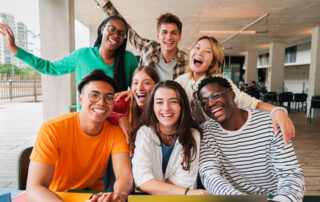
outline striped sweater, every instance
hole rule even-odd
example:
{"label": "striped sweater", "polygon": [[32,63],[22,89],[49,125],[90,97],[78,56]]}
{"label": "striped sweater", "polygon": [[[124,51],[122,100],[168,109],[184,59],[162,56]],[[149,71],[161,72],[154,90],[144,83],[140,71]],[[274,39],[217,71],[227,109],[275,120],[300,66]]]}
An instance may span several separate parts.
{"label": "striped sweater", "polygon": [[248,119],[244,125],[239,129],[235,131],[228,131],[224,129],[216,122],[212,119],[201,125],[204,132],[204,136],[201,142],[200,161],[200,174],[203,185],[210,194],[219,195],[258,194],[271,194],[276,196],[273,200],[284,201],[302,201],[304,192],[305,191],[303,174],[291,143],[291,142],[285,147],[282,138],[282,134],[275,135],[273,131],[272,122],[269,113],[256,110],[248,110]]}

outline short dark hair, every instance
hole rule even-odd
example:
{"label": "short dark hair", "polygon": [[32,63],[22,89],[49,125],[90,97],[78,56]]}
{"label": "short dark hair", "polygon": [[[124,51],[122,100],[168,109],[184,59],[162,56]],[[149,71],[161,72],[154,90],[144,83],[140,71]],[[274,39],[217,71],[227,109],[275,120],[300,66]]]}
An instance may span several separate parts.
{"label": "short dark hair", "polygon": [[199,100],[200,98],[200,92],[203,87],[209,84],[216,83],[231,90],[232,90],[232,87],[228,80],[220,76],[216,76],[212,77],[210,75],[210,77],[203,79],[200,83],[198,87],[197,96]]}
{"label": "short dark hair", "polygon": [[79,93],[82,93],[82,90],[86,84],[87,85],[89,82],[94,81],[101,81],[105,82],[109,84],[113,87],[114,91],[117,92],[117,87],[115,81],[102,70],[98,69],[97,69],[95,70],[94,70],[85,75],[81,80],[78,85],[78,89]]}
{"label": "short dark hair", "polygon": [[173,13],[167,13],[160,15],[157,19],[157,30],[159,33],[160,27],[161,25],[167,23],[171,23],[176,24],[176,25],[178,29],[180,35],[182,31],[182,24],[180,20],[177,16],[172,14]]}

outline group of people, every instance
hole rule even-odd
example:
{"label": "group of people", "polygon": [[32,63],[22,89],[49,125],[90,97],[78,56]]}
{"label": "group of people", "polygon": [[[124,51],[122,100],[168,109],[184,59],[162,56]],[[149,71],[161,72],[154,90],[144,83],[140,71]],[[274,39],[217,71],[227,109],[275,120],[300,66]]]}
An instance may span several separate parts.
{"label": "group of people", "polygon": [[[157,41],[141,38],[124,19],[109,0],[102,0],[101,7],[109,17],[101,23],[98,29],[98,36],[94,46],[77,50],[60,60],[53,62],[37,57],[16,46],[13,33],[8,25],[0,23],[0,33],[4,36],[7,46],[17,57],[44,74],[59,75],[75,72],[78,89],[79,112],[66,114],[44,123],[41,127],[32,152],[27,184],[27,197],[28,201],[61,200],[55,191],[65,191],[72,189],[104,190],[103,176],[110,160],[115,176],[115,181],[112,192],[96,194],[90,201],[125,201],[133,189],[150,194],[161,195],[200,195],[263,194],[274,195],[273,201],[302,201],[305,189],[302,171],[295,154],[290,140],[295,134],[294,126],[284,109],[260,101],[239,90],[231,81],[220,76],[224,56],[222,48],[218,41],[212,36],[202,36],[194,44],[189,55],[177,48],[182,35],[182,24],[178,17],[169,13],[161,15],[157,20]],[[141,58],[139,64],[133,54],[125,49],[128,40],[140,52]],[[203,185],[203,190],[197,187],[198,175]]]}

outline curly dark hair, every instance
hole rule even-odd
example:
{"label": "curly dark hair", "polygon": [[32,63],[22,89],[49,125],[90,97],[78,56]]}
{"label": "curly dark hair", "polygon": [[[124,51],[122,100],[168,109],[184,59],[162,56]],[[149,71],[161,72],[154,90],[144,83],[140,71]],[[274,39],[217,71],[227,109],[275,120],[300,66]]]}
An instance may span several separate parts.
{"label": "curly dark hair", "polygon": [[110,84],[113,88],[115,92],[117,91],[117,87],[116,84],[112,78],[107,75],[106,75],[104,71],[99,69],[95,69],[97,70],[94,70],[85,75],[81,80],[78,85],[78,90],[81,95],[82,91],[82,90],[86,84],[87,85],[89,82],[94,81],[103,81]]}
{"label": "curly dark hair", "polygon": [[210,77],[203,79],[200,83],[198,87],[197,93],[197,97],[200,101],[200,92],[203,87],[209,84],[216,83],[217,83],[221,86],[225,87],[231,90],[232,90],[232,86],[231,85],[228,81],[228,80],[220,76],[216,76],[212,77],[210,75]]}

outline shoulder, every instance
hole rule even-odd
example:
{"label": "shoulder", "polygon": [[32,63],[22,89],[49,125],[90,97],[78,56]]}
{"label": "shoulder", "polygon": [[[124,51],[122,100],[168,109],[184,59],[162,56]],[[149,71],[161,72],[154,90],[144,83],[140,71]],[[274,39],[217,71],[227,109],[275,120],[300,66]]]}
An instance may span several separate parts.
{"label": "shoulder", "polygon": [[185,73],[176,78],[175,81],[177,82],[184,87],[186,85],[191,81],[190,76],[190,74],[192,73],[188,72],[186,73]]}
{"label": "shoulder", "polygon": [[153,129],[145,125],[143,126],[141,126],[138,130],[136,136],[136,141],[143,141],[154,142],[152,141],[160,142],[159,138],[158,137]]}
{"label": "shoulder", "polygon": [[74,124],[76,122],[78,114],[78,112],[73,112],[75,113],[71,113],[65,114],[50,120],[44,123],[43,125],[50,127],[64,127],[70,125],[71,128],[71,124]]}
{"label": "shoulder", "polygon": [[125,57],[132,58],[136,58],[134,54],[131,52],[126,50],[125,55]]}
{"label": "shoulder", "polygon": [[217,131],[219,128],[218,123],[212,119],[211,118],[202,124],[200,126],[203,131],[204,136],[206,134],[211,134],[212,131]]}
{"label": "shoulder", "polygon": [[262,111],[257,109],[247,109],[248,113],[250,114],[251,118],[250,120],[253,121],[268,122],[272,122],[272,118],[270,117],[270,113],[266,111]]}
{"label": "shoulder", "polygon": [[179,49],[178,50],[177,55],[178,57],[188,59],[188,54],[183,51]]}

